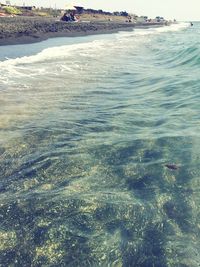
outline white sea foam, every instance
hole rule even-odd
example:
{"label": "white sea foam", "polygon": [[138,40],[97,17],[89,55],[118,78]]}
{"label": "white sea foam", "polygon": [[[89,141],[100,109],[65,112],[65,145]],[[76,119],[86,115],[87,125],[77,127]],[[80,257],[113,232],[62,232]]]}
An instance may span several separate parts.
{"label": "white sea foam", "polygon": [[182,30],[188,27],[189,27],[189,23],[179,22],[181,23],[172,24],[168,26],[151,28],[141,28],[135,29],[131,32],[120,32],[118,36],[118,38],[128,37],[132,36],[136,36],[153,35],[168,32],[174,32]]}
{"label": "white sea foam", "polygon": [[85,53],[85,51],[90,51],[95,49],[96,50],[104,47],[104,42],[100,40],[98,41],[94,41],[86,43],[77,44],[60,46],[59,47],[47,48],[35,55],[29,56],[25,56],[20,58],[10,59],[6,59],[5,61],[1,61],[0,64],[0,68],[6,67],[9,65],[21,65],[35,63],[45,62],[49,60],[63,58],[67,58],[72,55],[79,53]]}
{"label": "white sea foam", "polygon": [[180,23],[172,24],[173,25],[157,28],[155,28],[155,30],[161,33],[163,32],[167,32],[171,31],[169,32],[174,32],[182,30],[188,27],[189,27],[189,23],[181,22]]}
{"label": "white sea foam", "polygon": [[[54,74],[65,71],[72,71],[81,68],[79,64],[81,62],[76,62],[78,57],[78,59],[87,57],[88,58],[96,57],[102,53],[98,53],[101,49],[104,50],[105,48],[105,40],[96,40],[91,42],[69,45],[65,45],[51,48],[47,48],[35,55],[21,57],[13,59],[9,59],[0,62],[0,66],[1,72],[0,81],[8,80],[8,77],[17,79],[21,77],[28,77],[41,76],[45,74],[45,73]],[[87,62],[87,60],[82,60],[82,63]]]}

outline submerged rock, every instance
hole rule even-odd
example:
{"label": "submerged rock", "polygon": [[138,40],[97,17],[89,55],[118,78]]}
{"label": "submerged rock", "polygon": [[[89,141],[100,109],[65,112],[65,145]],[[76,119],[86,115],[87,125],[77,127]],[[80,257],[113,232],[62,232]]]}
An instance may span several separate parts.
{"label": "submerged rock", "polygon": [[166,167],[171,170],[176,170],[180,168],[181,167],[175,164],[165,164],[165,168]]}

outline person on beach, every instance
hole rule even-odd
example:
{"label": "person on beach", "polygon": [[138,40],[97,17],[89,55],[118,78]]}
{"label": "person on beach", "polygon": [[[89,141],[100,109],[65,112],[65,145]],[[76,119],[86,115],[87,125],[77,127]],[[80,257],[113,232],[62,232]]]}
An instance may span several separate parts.
{"label": "person on beach", "polygon": [[67,21],[65,22],[70,21],[70,18],[68,14],[66,13],[64,13],[60,20],[63,21]]}

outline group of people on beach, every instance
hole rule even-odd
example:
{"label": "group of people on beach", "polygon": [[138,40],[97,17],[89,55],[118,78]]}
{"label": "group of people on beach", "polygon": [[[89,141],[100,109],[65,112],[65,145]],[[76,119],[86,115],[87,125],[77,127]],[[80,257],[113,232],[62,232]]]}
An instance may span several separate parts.
{"label": "group of people on beach", "polygon": [[78,18],[76,17],[74,12],[70,12],[70,13],[65,12],[61,18],[61,21],[71,22],[75,22],[78,21]]}

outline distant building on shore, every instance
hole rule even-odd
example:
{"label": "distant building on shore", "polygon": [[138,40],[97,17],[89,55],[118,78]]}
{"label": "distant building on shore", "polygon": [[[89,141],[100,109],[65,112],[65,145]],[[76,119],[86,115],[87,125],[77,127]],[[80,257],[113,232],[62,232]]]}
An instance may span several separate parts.
{"label": "distant building on shore", "polygon": [[0,2],[0,7],[11,6],[11,2],[9,1],[2,1],[4,2]]}
{"label": "distant building on shore", "polygon": [[16,6],[17,8],[28,11],[32,11],[36,9],[36,6],[27,6],[23,5],[25,6]]}
{"label": "distant building on shore", "polygon": [[9,1],[4,1],[6,2],[1,3],[3,2],[0,2],[0,8],[7,7],[8,6],[12,6],[22,10],[31,11],[35,10],[37,8],[34,6],[24,6],[26,5],[21,6],[15,5],[11,5],[11,2]]}
{"label": "distant building on shore", "polygon": [[0,3],[0,9],[1,9],[6,6],[8,6],[6,4],[2,3]]}

